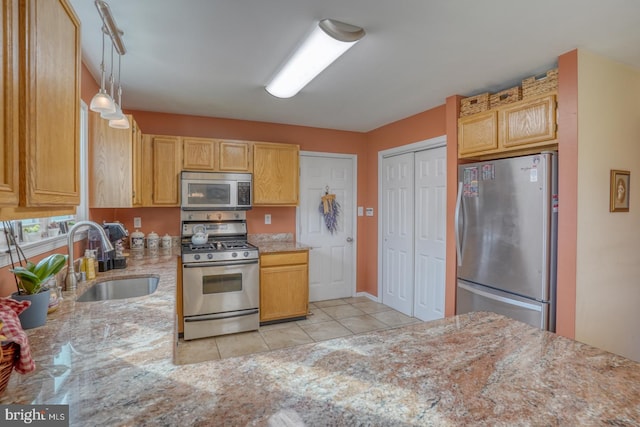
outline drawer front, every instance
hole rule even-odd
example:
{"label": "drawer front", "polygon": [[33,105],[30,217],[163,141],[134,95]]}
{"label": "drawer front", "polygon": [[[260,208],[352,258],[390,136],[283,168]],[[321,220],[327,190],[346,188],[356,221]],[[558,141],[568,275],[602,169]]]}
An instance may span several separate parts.
{"label": "drawer front", "polygon": [[279,253],[260,255],[260,266],[263,267],[286,265],[304,264],[308,263],[308,251],[302,251],[298,252],[293,252]]}

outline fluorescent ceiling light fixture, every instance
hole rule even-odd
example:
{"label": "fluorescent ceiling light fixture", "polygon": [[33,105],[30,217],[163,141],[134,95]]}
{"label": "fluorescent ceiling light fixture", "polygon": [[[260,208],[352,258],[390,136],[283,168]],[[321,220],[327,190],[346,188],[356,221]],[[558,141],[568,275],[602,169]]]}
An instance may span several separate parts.
{"label": "fluorescent ceiling light fixture", "polygon": [[365,32],[362,28],[330,19],[323,19],[318,25],[267,86],[266,90],[272,95],[279,98],[289,98],[295,95],[320,73],[364,36]]}

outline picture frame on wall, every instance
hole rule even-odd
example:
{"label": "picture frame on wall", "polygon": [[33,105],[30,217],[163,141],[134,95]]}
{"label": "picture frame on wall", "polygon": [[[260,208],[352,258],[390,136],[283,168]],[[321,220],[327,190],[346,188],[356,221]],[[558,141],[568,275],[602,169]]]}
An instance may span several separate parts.
{"label": "picture frame on wall", "polygon": [[630,187],[630,171],[618,170],[611,170],[610,175],[610,212],[629,212]]}

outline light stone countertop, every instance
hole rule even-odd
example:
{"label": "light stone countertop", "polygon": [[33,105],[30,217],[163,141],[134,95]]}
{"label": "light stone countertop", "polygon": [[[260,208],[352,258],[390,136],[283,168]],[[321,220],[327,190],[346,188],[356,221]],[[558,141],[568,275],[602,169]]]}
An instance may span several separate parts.
{"label": "light stone countertop", "polygon": [[294,425],[299,426],[359,426],[562,425],[640,425],[640,364],[624,358],[491,313],[475,313],[246,356],[179,366],[172,363],[175,341],[175,285],[177,261],[175,253],[131,259],[128,269],[99,274],[98,280],[125,275],[157,274],[161,279],[157,292],[145,297],[89,303],[76,303],[72,293],[67,293],[60,309],[52,313],[44,326],[27,331],[38,369],[24,376],[14,372],[0,404],[16,403],[69,404],[71,426],[155,426],[159,425],[240,426]]}
{"label": "light stone countertop", "polygon": [[263,254],[268,253],[289,252],[307,250],[311,250],[312,247],[304,243],[295,241],[291,233],[280,233],[278,234],[258,234],[248,235],[248,242],[258,247],[260,253]]}

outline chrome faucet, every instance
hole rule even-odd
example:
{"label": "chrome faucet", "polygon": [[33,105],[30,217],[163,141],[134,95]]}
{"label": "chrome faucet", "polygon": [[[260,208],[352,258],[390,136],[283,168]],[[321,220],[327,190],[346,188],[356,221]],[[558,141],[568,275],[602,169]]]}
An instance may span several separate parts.
{"label": "chrome faucet", "polygon": [[74,240],[73,238],[76,231],[79,227],[86,226],[92,227],[98,231],[100,236],[103,251],[105,252],[114,250],[113,246],[105,232],[104,228],[97,223],[92,221],[84,220],[75,223],[68,232],[68,266],[67,275],[65,280],[66,290],[75,290],[77,287],[77,278],[74,267]]}

